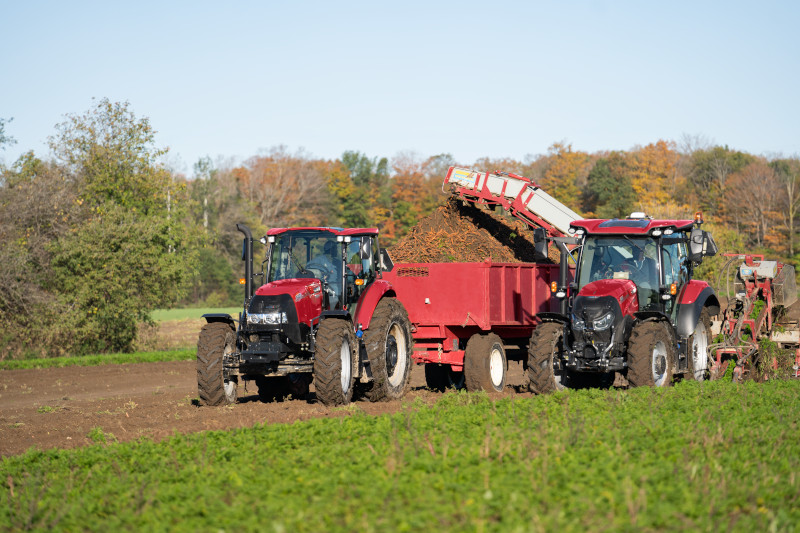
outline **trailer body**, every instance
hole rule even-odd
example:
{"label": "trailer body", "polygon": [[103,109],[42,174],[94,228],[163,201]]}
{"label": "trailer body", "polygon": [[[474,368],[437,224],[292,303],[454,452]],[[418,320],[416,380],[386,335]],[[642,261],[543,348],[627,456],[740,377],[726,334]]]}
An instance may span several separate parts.
{"label": "trailer body", "polygon": [[559,279],[559,264],[501,263],[486,260],[482,262],[462,263],[397,263],[390,272],[383,272],[383,279],[391,283],[399,299],[407,309],[414,339],[414,361],[418,363],[450,365],[455,372],[463,370],[466,347],[472,336],[494,334],[500,337],[507,349],[509,359],[513,359],[517,351],[522,354],[534,328],[536,314],[558,311],[559,301],[551,295],[550,283]]}

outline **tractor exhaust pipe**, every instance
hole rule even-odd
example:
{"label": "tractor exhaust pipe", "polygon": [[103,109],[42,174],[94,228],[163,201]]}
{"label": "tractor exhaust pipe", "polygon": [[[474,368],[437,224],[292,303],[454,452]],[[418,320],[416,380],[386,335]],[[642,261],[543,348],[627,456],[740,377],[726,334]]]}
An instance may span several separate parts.
{"label": "tractor exhaust pipe", "polygon": [[246,236],[243,241],[242,256],[242,260],[245,261],[245,307],[247,306],[252,295],[253,252],[253,241],[251,231],[246,225],[237,223],[236,226],[237,230]]}

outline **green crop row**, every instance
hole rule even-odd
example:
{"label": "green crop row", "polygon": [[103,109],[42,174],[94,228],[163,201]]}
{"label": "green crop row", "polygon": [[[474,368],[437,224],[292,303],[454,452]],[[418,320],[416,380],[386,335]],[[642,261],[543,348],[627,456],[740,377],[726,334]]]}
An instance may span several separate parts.
{"label": "green crop row", "polygon": [[0,361],[0,370],[64,367],[73,366],[92,366],[108,364],[118,364],[193,360],[196,356],[196,351],[192,349],[185,349],[181,350],[125,353],[94,355],[69,357],[39,358],[35,359],[13,360]]}
{"label": "green crop row", "polygon": [[295,423],[175,436],[158,444],[146,440],[115,445],[113,435],[95,427],[92,447],[66,451],[32,451],[0,462],[0,529],[247,531],[589,531],[691,530],[788,531],[800,525],[800,381],[734,384],[720,381],[708,383],[682,383],[667,389],[640,388],[627,391],[580,390],[539,397],[492,401],[484,394],[449,393],[431,407],[418,400],[394,415],[367,417],[355,406],[334,411],[335,417]]}

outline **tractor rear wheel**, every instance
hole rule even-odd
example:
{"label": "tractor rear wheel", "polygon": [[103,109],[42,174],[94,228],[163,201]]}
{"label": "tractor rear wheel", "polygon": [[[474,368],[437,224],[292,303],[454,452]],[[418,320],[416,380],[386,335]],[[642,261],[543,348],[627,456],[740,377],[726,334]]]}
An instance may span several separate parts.
{"label": "tractor rear wheel", "polygon": [[548,321],[537,326],[532,335],[528,351],[527,375],[529,391],[538,394],[546,394],[557,391],[564,390],[567,386],[568,374],[563,365],[562,357],[563,349],[563,324]]}
{"label": "tractor rear wheel", "polygon": [[710,329],[711,322],[708,311],[704,308],[700,315],[698,322],[689,342],[689,370],[686,375],[687,379],[692,380],[703,381],[709,378],[710,366],[710,358],[709,347],[711,334]]}
{"label": "tractor rear wheel", "polygon": [[371,401],[386,401],[400,399],[406,394],[410,387],[411,368],[413,349],[413,339],[411,333],[411,327],[405,307],[395,298],[383,298],[375,308],[368,330],[364,332],[363,339],[373,378],[364,391],[365,396]]}
{"label": "tractor rear wheel", "polygon": [[313,368],[313,378],[317,397],[325,406],[331,406],[348,404],[352,400],[355,377],[357,369],[358,344],[351,324],[347,320],[333,318],[323,319],[316,336],[316,350]]}
{"label": "tractor rear wheel", "polygon": [[197,360],[196,368],[197,372],[198,392],[201,405],[215,406],[236,403],[238,381],[233,378],[226,379],[224,375],[223,358],[234,352],[236,335],[234,330],[229,324],[221,322],[212,322],[203,326],[198,339]]}
{"label": "tractor rear wheel", "polygon": [[628,368],[627,379],[633,387],[644,386],[667,387],[672,381],[674,369],[674,346],[667,322],[651,322],[638,323],[633,329],[628,347]]}
{"label": "tractor rear wheel", "polygon": [[438,392],[444,392],[449,389],[464,389],[464,371],[453,371],[451,365],[446,364],[426,363],[424,366],[426,383],[427,387],[432,390]]}
{"label": "tractor rear wheel", "polygon": [[464,358],[464,374],[467,391],[476,391],[483,390],[489,392],[500,392],[505,388],[507,361],[502,341],[498,335],[492,333],[485,336],[476,334],[471,337],[467,343]]}

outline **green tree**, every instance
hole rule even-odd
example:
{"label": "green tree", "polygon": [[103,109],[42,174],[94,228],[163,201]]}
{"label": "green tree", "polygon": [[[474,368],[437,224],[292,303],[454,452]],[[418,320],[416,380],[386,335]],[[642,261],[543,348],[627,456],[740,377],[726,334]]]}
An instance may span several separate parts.
{"label": "green tree", "polygon": [[600,218],[621,218],[631,213],[636,201],[636,195],[632,186],[632,180],[626,171],[625,156],[619,152],[612,152],[609,156],[598,160],[588,176],[588,192],[585,197],[584,205],[587,211]]}
{"label": "green tree", "polygon": [[14,119],[13,118],[7,119],[0,118],[0,149],[5,150],[6,145],[16,144],[16,140],[12,137],[6,134],[5,129],[6,125]]}
{"label": "green tree", "polygon": [[156,161],[165,152],[153,147],[153,131],[146,119],[137,119],[126,104],[114,104],[104,99],[84,115],[67,117],[49,142],[58,160],[44,163],[29,152],[7,173],[0,194],[0,220],[5,224],[0,236],[4,251],[11,249],[17,258],[14,270],[23,274],[20,286],[33,296],[21,300],[4,293],[2,304],[20,312],[14,318],[2,313],[3,328],[11,327],[42,351],[68,350],[74,353],[111,350],[120,351],[132,349],[138,322],[149,321],[149,310],[176,302],[186,290],[194,265],[192,230],[187,224],[185,188],[172,179],[172,175]]}

